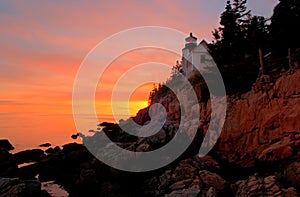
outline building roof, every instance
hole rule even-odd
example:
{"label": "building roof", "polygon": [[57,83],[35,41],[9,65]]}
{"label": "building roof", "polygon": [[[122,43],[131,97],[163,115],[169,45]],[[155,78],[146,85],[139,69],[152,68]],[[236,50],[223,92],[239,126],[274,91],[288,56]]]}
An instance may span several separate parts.
{"label": "building roof", "polygon": [[190,37],[185,38],[186,42],[187,41],[191,38],[195,40],[197,40],[197,37],[193,36],[192,33],[192,31],[189,36]]}
{"label": "building roof", "polygon": [[210,50],[208,46],[208,44],[204,39],[198,44],[201,45],[204,47],[205,47],[205,48],[209,53],[210,51]]}

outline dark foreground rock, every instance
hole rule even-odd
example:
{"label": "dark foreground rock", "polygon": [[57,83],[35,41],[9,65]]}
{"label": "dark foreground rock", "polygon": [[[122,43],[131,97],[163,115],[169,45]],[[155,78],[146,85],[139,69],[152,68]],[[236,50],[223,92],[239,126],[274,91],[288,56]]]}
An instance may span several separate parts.
{"label": "dark foreground rock", "polygon": [[58,146],[57,146],[53,148],[51,147],[45,150],[46,153],[49,154],[57,153],[57,152],[61,151],[61,148]]}
{"label": "dark foreground rock", "polygon": [[13,150],[14,148],[10,142],[6,139],[0,139],[0,148],[3,148],[9,151],[9,150]]}
{"label": "dark foreground rock", "polygon": [[[40,181],[51,181],[55,180],[58,184],[62,185],[69,194],[74,197],[89,196],[93,197],[104,196],[207,196],[295,196],[299,195],[299,160],[283,166],[274,171],[268,171],[251,174],[252,170],[246,168],[242,171],[229,170],[227,166],[210,156],[201,157],[197,155],[180,158],[176,161],[161,169],[149,172],[139,173],[132,173],[120,171],[112,168],[104,164],[98,160],[81,144],[72,143],[63,146],[63,149],[43,156],[31,164],[20,168],[15,167],[15,172],[9,176],[20,178],[4,178],[0,179],[0,196],[9,196],[13,194],[16,196],[46,196],[47,194],[40,190]],[[22,180],[34,180],[38,174],[39,181],[24,181]],[[0,165],[4,166],[6,161],[1,161]],[[1,169],[8,169],[9,163],[6,167]],[[8,158],[14,158],[11,154]],[[250,174],[249,176],[245,176],[245,174]]]}
{"label": "dark foreground rock", "polygon": [[13,155],[14,158],[13,159],[19,164],[27,162],[38,161],[46,156],[43,150],[39,149],[33,149],[31,150],[27,150],[18,152]]}
{"label": "dark foreground rock", "polygon": [[41,189],[41,184],[39,181],[33,180],[21,180],[17,178],[0,178],[0,196],[3,197],[19,197],[17,196],[24,197],[50,197],[50,196],[46,191],[42,190]]}
{"label": "dark foreground rock", "polygon": [[50,147],[52,145],[49,143],[42,143],[44,144],[40,144],[39,147]]}
{"label": "dark foreground rock", "polygon": [[287,181],[288,182],[293,186],[299,189],[300,189],[300,161],[296,162],[295,162],[289,165],[285,170],[285,178]]}
{"label": "dark foreground rock", "polygon": [[13,159],[13,156],[8,150],[4,148],[0,148],[0,177],[10,177],[17,176],[18,172],[17,173],[18,169],[17,164]]}

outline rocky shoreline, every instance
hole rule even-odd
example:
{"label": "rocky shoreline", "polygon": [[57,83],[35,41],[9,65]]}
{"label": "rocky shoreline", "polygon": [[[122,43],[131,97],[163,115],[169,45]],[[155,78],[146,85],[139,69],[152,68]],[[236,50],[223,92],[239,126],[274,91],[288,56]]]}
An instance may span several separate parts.
{"label": "rocky shoreline", "polygon": [[[130,173],[111,168],[94,157],[86,147],[80,144],[72,143],[57,147],[53,147],[49,144],[44,144],[50,147],[45,151],[38,149],[27,150],[12,154],[13,147],[8,140],[0,140],[0,183],[0,196],[51,196],[48,192],[42,189],[41,182],[54,181],[60,185],[68,192],[69,196],[205,196],[209,197],[216,196],[300,196],[300,133],[299,128],[300,110],[300,70],[293,70],[281,74],[279,78],[273,79],[268,76],[263,76],[257,80],[250,92],[244,94],[228,96],[228,110],[225,124],[217,144],[209,154],[203,157],[196,154],[200,139],[207,130],[210,117],[210,109],[209,100],[201,101],[201,87],[194,87],[198,91],[201,119],[198,128],[197,138],[182,156],[170,164],[158,170],[141,173]],[[93,136],[84,138],[91,143],[100,144],[100,136],[105,134],[115,143],[123,149],[138,152],[145,152],[157,149],[168,143],[174,136],[179,123],[178,118],[180,114],[174,95],[166,94],[161,97],[157,98],[155,102],[160,103],[167,109],[168,117],[166,123],[158,133],[148,138],[140,138],[129,135],[122,131],[117,124],[103,122],[101,131],[95,132]],[[140,111],[133,120],[144,126],[149,121],[148,108]],[[103,153],[109,157],[109,151]],[[127,121],[120,123],[126,126]],[[28,162],[28,165],[20,165]]]}
{"label": "rocky shoreline", "polygon": [[[10,154],[3,148],[1,148],[0,164],[1,166],[1,177],[7,178],[0,178],[0,196],[52,196],[46,191],[41,189],[41,182],[51,181],[54,180],[59,184],[63,186],[70,196],[182,196],[298,196],[299,192],[299,179],[300,161],[293,162],[282,170],[278,169],[274,171],[259,172],[249,168],[237,168],[231,164],[220,163],[211,156],[186,156],[159,170],[145,173],[132,173],[116,170],[102,163],[96,159],[80,144],[72,143],[63,146],[62,150],[45,155],[42,151],[31,150],[23,151],[14,155]],[[31,161],[35,161],[29,165],[18,168],[18,164]],[[273,168],[279,167],[274,164]],[[11,167],[5,168],[4,165]]]}

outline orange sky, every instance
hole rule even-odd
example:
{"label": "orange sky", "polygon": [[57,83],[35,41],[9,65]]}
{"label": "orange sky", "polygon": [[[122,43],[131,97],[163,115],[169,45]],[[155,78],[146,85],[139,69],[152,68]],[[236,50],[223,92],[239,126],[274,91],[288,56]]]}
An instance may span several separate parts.
{"label": "orange sky", "polygon": [[[139,84],[137,81],[140,80],[137,78],[146,78],[149,74],[153,80],[157,82],[163,82],[170,76],[171,70],[171,66],[175,64],[176,60],[180,60],[181,56],[166,50],[155,48],[144,48],[131,51],[122,55],[111,64],[109,65],[108,69],[104,72],[100,81],[99,82],[96,95],[96,106],[97,114],[112,114],[112,109],[111,102],[113,89],[119,79],[131,69],[135,67],[148,62],[150,64],[146,66],[146,69],[141,68],[137,75],[134,75],[135,79],[131,79],[133,84],[139,86],[139,89],[132,90],[131,87],[125,87],[127,86],[120,87],[122,91],[119,95],[117,102],[121,103],[121,107],[116,111],[123,119],[130,118],[127,115],[127,111],[129,110],[131,116],[135,115],[139,109],[146,107],[148,104],[148,97],[151,90],[153,89],[154,83]],[[166,71],[154,69],[154,62],[158,62],[169,66],[169,70]],[[129,109],[127,110],[126,106],[122,106],[127,104],[127,95],[130,95],[131,90],[133,93],[130,97]],[[101,121],[101,116],[99,116],[99,117]]]}
{"label": "orange sky", "polygon": [[[191,31],[200,39],[211,40],[211,31],[218,26],[219,17],[224,8],[226,1],[211,1],[205,0],[195,1],[161,1],[157,0],[149,1],[93,1],[89,3],[82,1],[65,1],[61,2],[45,1],[0,1],[0,8],[0,138],[9,138],[17,149],[35,146],[46,141],[57,145],[70,141],[70,135],[76,132],[72,116],[72,91],[74,79],[82,61],[89,51],[102,40],[111,35],[128,28],[153,25],[174,28],[187,34]],[[130,67],[144,62],[153,61],[162,62],[172,66],[179,57],[167,52],[150,49],[145,49],[124,54],[114,61],[107,71],[111,77],[102,79],[101,88],[96,94],[97,104],[97,113],[101,115],[103,121],[107,120],[112,121],[109,104],[111,88],[122,72]],[[141,107],[145,106],[152,84],[148,84],[138,89],[131,98],[130,112],[134,113]],[[255,14],[270,16],[277,0],[266,0],[262,1],[250,1],[249,6]],[[183,48],[184,42],[178,43],[178,47]]]}

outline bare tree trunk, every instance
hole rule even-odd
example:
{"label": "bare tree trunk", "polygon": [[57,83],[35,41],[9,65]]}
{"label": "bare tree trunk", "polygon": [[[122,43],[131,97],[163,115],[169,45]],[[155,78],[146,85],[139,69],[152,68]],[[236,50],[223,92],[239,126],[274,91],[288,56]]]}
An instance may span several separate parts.
{"label": "bare tree trunk", "polygon": [[292,48],[288,48],[288,54],[289,64],[289,68],[290,68],[294,67],[294,63],[293,58],[294,54],[293,53],[293,49]]}
{"label": "bare tree trunk", "polygon": [[265,69],[264,65],[263,56],[262,48],[260,46],[259,49],[259,53],[260,67],[262,74],[263,76],[265,73]]}

